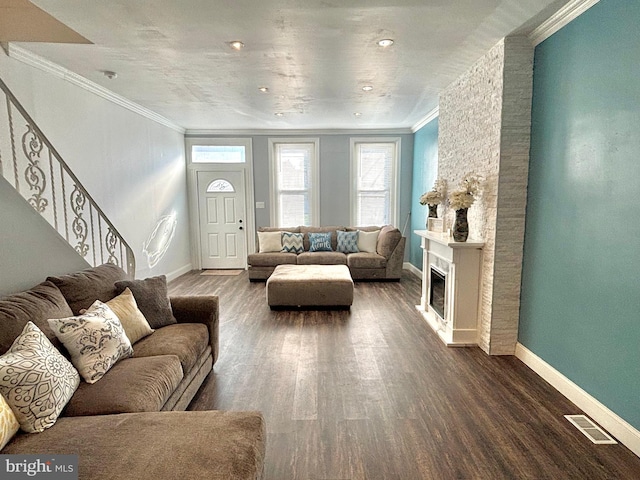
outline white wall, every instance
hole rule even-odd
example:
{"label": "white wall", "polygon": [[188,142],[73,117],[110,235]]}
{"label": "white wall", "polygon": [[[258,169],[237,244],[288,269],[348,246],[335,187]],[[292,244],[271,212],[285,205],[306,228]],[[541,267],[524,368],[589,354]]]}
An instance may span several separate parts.
{"label": "white wall", "polygon": [[[190,263],[186,178],[183,134],[146,118],[55,76],[7,57],[0,49],[0,76],[12,91],[115,226],[134,250],[137,266],[135,275],[139,278],[162,274],[170,275],[189,269]],[[149,267],[142,251],[143,242],[148,238],[160,218],[174,212],[177,218],[176,233],[166,254],[153,269]],[[29,243],[8,245],[3,242],[1,249],[30,250]],[[48,274],[49,266],[45,264],[41,267],[42,278]]]}

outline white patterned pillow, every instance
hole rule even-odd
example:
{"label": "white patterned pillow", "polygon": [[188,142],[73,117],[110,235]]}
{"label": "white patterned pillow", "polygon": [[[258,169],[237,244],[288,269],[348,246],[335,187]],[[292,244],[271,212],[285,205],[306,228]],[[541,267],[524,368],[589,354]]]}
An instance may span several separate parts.
{"label": "white patterned pillow", "polygon": [[0,451],[11,439],[15,435],[19,429],[20,425],[10,407],[2,395],[0,395]]}
{"label": "white patterned pillow", "polygon": [[48,320],[50,327],[58,338],[70,353],[72,362],[86,382],[91,384],[99,381],[117,361],[133,355],[133,349],[120,321],[114,312],[105,304],[96,300],[86,312],[80,316]]}
{"label": "white patterned pillow", "polygon": [[358,243],[358,231],[343,231],[337,230],[337,247],[336,251],[343,253],[358,253],[359,251],[357,243]]}
{"label": "white patterned pillow", "polygon": [[282,252],[293,253],[298,254],[304,252],[303,238],[303,234],[300,233],[282,232]]}
{"label": "white patterned pillow", "polygon": [[60,413],[78,387],[80,380],[78,373],[71,363],[57,350],[35,324],[28,322],[9,350],[0,359],[0,391],[7,401],[24,431],[31,433],[44,431],[55,423]]}
{"label": "white patterned pillow", "polygon": [[276,252],[280,252],[282,249],[282,236],[280,231],[276,231],[274,232],[258,232],[259,248],[259,253]]}

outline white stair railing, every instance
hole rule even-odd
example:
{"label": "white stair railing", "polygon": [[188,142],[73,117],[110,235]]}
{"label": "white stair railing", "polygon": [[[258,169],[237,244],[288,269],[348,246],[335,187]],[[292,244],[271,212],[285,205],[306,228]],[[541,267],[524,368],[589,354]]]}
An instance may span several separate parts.
{"label": "white stair railing", "polygon": [[135,273],[135,260],[133,251],[86,190],[78,179],[2,80],[0,78],[0,88],[4,95],[0,95],[0,173],[43,218],[90,264],[94,266],[104,263],[112,263],[122,267],[132,279]]}

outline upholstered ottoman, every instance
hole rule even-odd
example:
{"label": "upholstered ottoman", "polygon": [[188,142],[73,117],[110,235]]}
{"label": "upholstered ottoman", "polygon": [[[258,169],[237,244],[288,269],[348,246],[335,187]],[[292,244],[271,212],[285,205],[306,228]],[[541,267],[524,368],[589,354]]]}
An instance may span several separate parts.
{"label": "upholstered ottoman", "polygon": [[267,281],[266,286],[266,293],[268,305],[273,308],[278,307],[336,307],[349,308],[353,302],[353,282],[347,265],[278,265]]}

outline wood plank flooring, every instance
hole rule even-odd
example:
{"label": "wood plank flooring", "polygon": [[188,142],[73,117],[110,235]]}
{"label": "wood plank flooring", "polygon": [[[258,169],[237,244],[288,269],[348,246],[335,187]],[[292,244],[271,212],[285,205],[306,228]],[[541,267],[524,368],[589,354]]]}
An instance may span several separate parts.
{"label": "wood plank flooring", "polygon": [[593,445],[562,416],[581,413],[579,409],[514,357],[490,357],[477,348],[446,348],[414,309],[420,298],[420,280],[406,271],[400,283],[356,283],[354,304],[351,311],[271,311],[265,301],[265,283],[249,283],[246,272],[234,277],[199,276],[199,272],[191,272],[170,283],[170,294],[216,295],[220,296],[220,357],[189,409],[262,410],[268,429],[265,480],[405,479],[485,479],[640,479],[640,459],[622,445]]}

